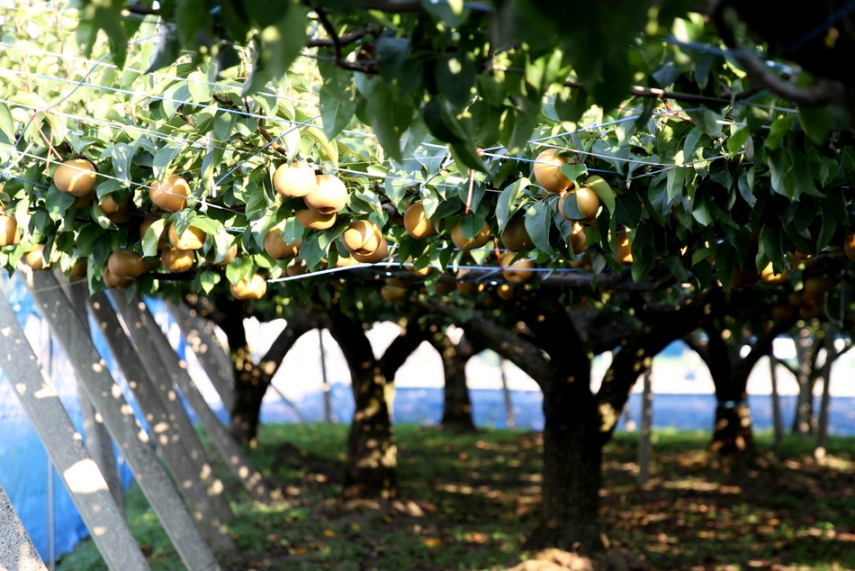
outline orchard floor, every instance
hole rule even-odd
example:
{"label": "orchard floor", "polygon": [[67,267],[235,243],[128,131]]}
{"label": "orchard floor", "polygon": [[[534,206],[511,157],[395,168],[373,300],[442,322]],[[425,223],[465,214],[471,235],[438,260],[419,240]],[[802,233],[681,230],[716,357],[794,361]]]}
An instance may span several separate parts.
{"label": "orchard floor", "polygon": [[[455,437],[435,428],[404,426],[397,428],[400,470],[400,501],[342,503],[337,497],[341,481],[347,426],[318,424],[264,426],[253,459],[272,484],[282,490],[282,501],[271,508],[233,502],[237,517],[231,528],[244,559],[223,565],[228,571],[269,570],[393,570],[497,570],[509,568],[527,557],[519,551],[526,534],[534,525],[540,485],[540,440],[538,434],[496,430]],[[705,450],[710,435],[702,432],[659,431],[654,434],[653,478],[642,488],[635,486],[636,435],[619,433],[606,450],[601,520],[612,544],[643,555],[654,569],[706,570],[767,569],[855,569],[855,438],[832,438],[824,466],[812,461],[809,444],[787,439],[778,456],[764,453],[747,469],[729,470],[711,460]],[[154,571],[183,569],[138,490],[132,487],[128,500],[128,516]],[[87,571],[105,568],[89,539],[61,561],[59,571]],[[758,436],[760,451],[768,446],[769,434]]]}

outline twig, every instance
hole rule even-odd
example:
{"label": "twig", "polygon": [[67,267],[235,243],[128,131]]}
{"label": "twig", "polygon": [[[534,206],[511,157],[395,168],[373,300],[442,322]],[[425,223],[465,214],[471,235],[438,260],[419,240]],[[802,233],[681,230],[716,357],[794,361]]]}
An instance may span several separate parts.
{"label": "twig", "polygon": [[[270,148],[288,158],[288,152],[275,142],[273,137],[269,133],[263,126],[263,120],[259,119],[257,131],[269,143]],[[217,94],[213,94],[213,98],[219,103],[232,109],[240,110],[239,106],[229,99]],[[249,108],[246,112],[250,113]],[[249,106],[245,101],[245,105]]]}
{"label": "twig", "polygon": [[334,57],[333,61],[337,67],[344,69],[369,73],[377,73],[376,64],[373,62],[365,62],[361,64],[347,61],[342,57],[342,40],[338,35],[332,23],[327,16],[325,11],[319,7],[315,9],[319,21],[326,32],[330,36],[329,40],[332,44],[334,51]]}

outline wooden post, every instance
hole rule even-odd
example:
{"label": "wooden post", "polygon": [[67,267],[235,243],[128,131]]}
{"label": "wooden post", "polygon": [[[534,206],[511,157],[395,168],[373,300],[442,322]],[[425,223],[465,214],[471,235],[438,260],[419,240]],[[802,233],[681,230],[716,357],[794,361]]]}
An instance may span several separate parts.
{"label": "wooden post", "polygon": [[[150,369],[150,356],[141,357],[133,347],[105,293],[101,291],[92,295],[89,301],[91,310],[148,424],[165,463],[178,484],[178,490],[191,508],[190,512],[209,544],[217,551],[229,554],[236,552],[236,548],[199,474],[210,473],[210,467],[204,466],[198,470],[191,457],[199,458],[201,453],[193,447],[190,440],[196,434],[192,427],[180,431],[175,422],[175,416],[168,413],[164,402],[168,397],[162,398],[153,381],[156,372]],[[153,351],[152,347],[138,347],[142,353],[148,350]]]}
{"label": "wooden post", "polygon": [[783,428],[778,387],[777,367],[778,363],[773,350],[769,356],[771,391],[774,433],[773,449],[778,450],[783,439]]}
{"label": "wooden post", "polygon": [[323,328],[318,328],[319,347],[320,355],[320,360],[322,376],[322,388],[324,408],[324,414],[325,422],[330,423],[334,422],[331,399],[331,387],[328,378],[326,365],[325,352],[323,337]]}
{"label": "wooden post", "polygon": [[[114,571],[148,571],[149,567],[111,495],[103,476],[83,445],[83,439],[76,430],[55,389],[39,363],[6,297],[0,294],[0,366],[13,387],[26,414],[31,421],[51,460],[59,473],[106,563]],[[19,569],[14,565],[4,566],[4,560],[22,559],[25,564],[29,560],[28,541],[18,533],[7,508],[0,504],[0,533],[5,534],[11,529],[11,536],[0,538],[0,569]],[[15,552],[9,553],[6,546],[14,546]],[[104,397],[109,398],[109,390]]]}
{"label": "wooden post", "polygon": [[504,358],[500,356],[499,368],[500,372],[504,404],[506,420],[506,427],[509,429],[515,429],[515,419],[510,391],[508,386],[506,370],[506,362]]}
{"label": "wooden post", "polygon": [[84,388],[131,468],[137,482],[156,514],[186,567],[191,571],[207,571],[219,569],[218,563],[186,509],[179,495],[151,447],[149,439],[135,418],[132,409],[125,399],[95,347],[61,290],[58,282],[50,271],[36,271],[29,274],[28,286],[38,306],[50,323],[52,329],[81,380]]}
{"label": "wooden post", "polygon": [[[112,442],[103,422],[98,416],[92,403],[86,396],[86,392],[82,389],[80,379],[77,377],[77,383],[87,448],[101,471],[118,506],[124,512],[124,494],[116,463]],[[73,309],[85,329],[90,329],[87,309],[88,288],[86,282],[68,283],[64,276],[58,276],[59,281],[63,284],[63,289],[70,302]]]}
{"label": "wooden post", "polygon": [[823,384],[819,415],[816,446],[814,453],[815,459],[820,463],[824,462],[826,454],[828,431],[828,421],[830,402],[830,384],[833,362],[838,357],[834,343],[837,333],[837,329],[834,324],[828,323],[825,333],[825,360],[822,371],[823,380]]}
{"label": "wooden post", "polygon": [[2,485],[0,485],[0,569],[12,571],[47,571],[43,562],[18,516]]}
{"label": "wooden post", "polygon": [[650,468],[652,445],[651,441],[653,408],[652,377],[651,367],[646,370],[643,376],[643,388],[642,401],[641,424],[639,434],[638,457],[639,470],[638,479],[638,485],[642,486],[648,481],[650,474]]}
{"label": "wooden post", "polygon": [[183,304],[178,305],[169,303],[168,307],[171,315],[178,325],[187,342],[199,360],[204,370],[220,397],[226,410],[230,413],[234,402],[234,382],[232,365],[227,353],[228,348],[220,344],[215,332],[216,325],[211,321],[195,314],[190,308]]}
{"label": "wooden post", "polygon": [[229,468],[248,490],[255,501],[266,503],[271,503],[271,496],[261,475],[251,464],[248,458],[210,408],[187,371],[186,365],[174,351],[142,300],[137,298],[123,307],[123,311],[127,311],[128,322],[143,324],[149,340],[154,346],[172,381],[180,390],[206,430],[210,438]]}

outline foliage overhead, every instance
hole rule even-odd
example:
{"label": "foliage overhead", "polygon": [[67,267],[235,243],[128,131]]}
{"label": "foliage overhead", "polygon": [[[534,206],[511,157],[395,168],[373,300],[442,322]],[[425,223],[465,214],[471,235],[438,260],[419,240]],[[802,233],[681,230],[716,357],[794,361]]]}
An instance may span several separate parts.
{"label": "foliage overhead", "polygon": [[[9,269],[41,244],[47,261],[69,272],[78,259],[89,258],[87,278],[94,289],[104,288],[104,269],[113,250],[132,249],[152,265],[130,285],[148,294],[165,295],[187,288],[208,292],[260,274],[273,280],[366,260],[349,255],[341,236],[355,220],[369,220],[381,228],[388,270],[475,267],[464,281],[516,283],[525,274],[544,285],[615,284],[625,272],[637,283],[663,276],[702,288],[718,280],[727,288],[746,286],[767,266],[798,287],[807,255],[820,261],[807,272],[838,272],[845,236],[852,234],[850,180],[855,164],[847,122],[846,77],[821,77],[822,67],[793,67],[824,44],[829,59],[846,56],[848,14],[817,6],[805,21],[800,44],[769,36],[769,45],[754,43],[765,32],[746,8],[721,3],[709,14],[691,13],[689,2],[578,2],[570,12],[538,0],[502,2],[339,0],[311,6],[290,0],[276,2],[173,0],[158,4],[82,1],[78,10],[62,13],[34,7],[7,8],[2,14],[5,49],[0,59],[0,171],[6,183],[1,200],[17,223],[19,237],[1,248],[0,261]],[[318,174],[335,174],[348,188],[345,208],[321,219],[304,200],[276,192],[274,172],[285,162],[308,163]],[[90,204],[57,188],[57,164],[80,156],[95,163],[95,199]],[[158,262],[171,230],[177,236],[194,227],[203,247],[189,254],[191,270],[169,273]],[[165,209],[154,197],[178,174],[188,182],[187,208]],[[401,218],[411,204],[419,202],[438,235],[413,238]],[[568,194],[547,192],[533,165],[551,161],[570,182]],[[274,259],[264,245],[273,228],[287,244],[299,244],[299,258]],[[276,293],[333,295],[310,278],[273,288]],[[524,229],[526,248],[500,261],[508,226]],[[499,268],[526,258],[537,266],[500,277]],[[472,251],[460,246],[486,230],[491,238]],[[431,292],[444,277],[436,270],[424,277]],[[384,273],[362,268],[346,272],[370,278]]]}

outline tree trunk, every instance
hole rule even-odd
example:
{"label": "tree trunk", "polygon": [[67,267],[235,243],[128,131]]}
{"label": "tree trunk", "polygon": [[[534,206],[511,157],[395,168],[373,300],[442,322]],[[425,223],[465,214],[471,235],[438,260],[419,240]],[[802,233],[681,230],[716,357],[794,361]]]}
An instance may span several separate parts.
{"label": "tree trunk", "polygon": [[217,322],[228,338],[235,382],[234,389],[234,399],[231,412],[230,433],[235,440],[241,443],[254,445],[257,434],[263,398],[277,370],[288,351],[300,336],[316,327],[316,318],[302,310],[294,310],[288,317],[286,326],[273,343],[267,353],[258,364],[253,361],[247,339],[243,321],[246,314],[243,303],[234,300],[222,302],[217,306],[221,313]]}
{"label": "tree trunk", "polygon": [[798,361],[797,380],[799,387],[796,410],[792,429],[794,434],[798,435],[800,439],[804,439],[813,432],[813,396],[812,392],[815,378],[813,374],[813,356],[815,341],[810,330],[806,327],[799,330],[795,340]]}
{"label": "tree trunk", "polygon": [[745,400],[739,401],[720,401],[716,408],[714,431],[713,438],[709,449],[721,455],[740,455],[754,453],[754,443],[750,409]]}
{"label": "tree trunk", "polygon": [[[553,381],[551,390],[545,390],[543,407],[545,416],[543,462],[543,477],[539,524],[526,542],[525,549],[539,549],[550,547],[591,552],[602,550],[604,544],[599,524],[599,514],[603,440],[599,431],[597,411],[591,397],[585,398],[564,379]],[[576,384],[584,380],[576,375]]]}
{"label": "tree trunk", "polygon": [[649,480],[652,445],[653,401],[652,385],[651,378],[652,374],[649,367],[644,373],[643,378],[643,387],[641,413],[641,419],[638,444],[638,458],[639,472],[637,480],[638,484],[642,486]]}
{"label": "tree trunk", "polygon": [[472,407],[466,379],[465,365],[475,352],[464,335],[455,345],[441,328],[437,327],[432,330],[428,340],[437,351],[442,359],[444,374],[444,405],[441,426],[446,429],[456,432],[471,432],[475,430],[472,414]]}
{"label": "tree trunk", "polygon": [[820,406],[816,444],[814,454],[817,461],[821,463],[825,461],[828,433],[828,428],[830,401],[830,386],[832,366],[837,357],[837,353],[834,345],[834,341],[838,330],[834,324],[828,324],[825,333],[825,362],[822,369],[822,394]]}
{"label": "tree trunk", "polygon": [[771,392],[774,432],[773,450],[777,450],[783,440],[783,429],[780,405],[780,400],[778,386],[777,366],[778,362],[776,357],[771,353],[769,357]]}
{"label": "tree trunk", "polygon": [[350,370],[355,409],[348,442],[347,463],[343,493],[345,498],[391,498],[397,495],[397,464],[396,449],[385,391],[386,379],[379,363],[375,358],[369,341],[360,323],[345,316],[334,306],[330,313],[330,332],[342,350]]}

